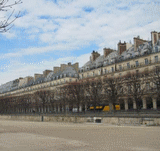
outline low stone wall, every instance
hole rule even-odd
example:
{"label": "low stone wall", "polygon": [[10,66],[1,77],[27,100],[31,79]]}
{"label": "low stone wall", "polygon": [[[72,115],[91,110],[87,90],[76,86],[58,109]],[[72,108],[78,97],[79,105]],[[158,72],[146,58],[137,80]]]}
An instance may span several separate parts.
{"label": "low stone wall", "polygon": [[160,118],[137,118],[129,117],[131,118],[121,117],[89,117],[71,116],[54,116],[48,115],[50,116],[44,115],[45,116],[37,115],[0,115],[0,119],[7,120],[15,120],[28,121],[32,121],[43,122],[41,121],[48,122],[67,122],[78,123],[95,122],[98,121],[96,120],[97,118],[99,123],[100,122],[105,124],[122,125],[160,125]]}

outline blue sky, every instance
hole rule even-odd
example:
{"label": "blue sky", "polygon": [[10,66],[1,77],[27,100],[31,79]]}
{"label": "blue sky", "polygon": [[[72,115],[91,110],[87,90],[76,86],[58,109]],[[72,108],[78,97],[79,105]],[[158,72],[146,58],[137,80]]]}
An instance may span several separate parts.
{"label": "blue sky", "polygon": [[[19,11],[21,11],[21,17],[14,22],[14,27],[7,33],[0,34],[0,85],[20,77],[34,76],[34,73],[41,73],[46,69],[53,70],[53,66],[58,66],[63,63],[73,62],[71,63],[79,62],[81,66],[89,60],[89,56],[94,49],[103,55],[103,48],[106,47],[117,49],[117,44],[119,40],[128,42],[131,40],[133,43],[133,37],[140,35],[143,39],[150,40],[150,32],[154,30],[160,32],[160,0],[58,0],[22,0],[23,3],[14,7],[15,11],[15,15]],[[9,11],[7,12],[1,12],[0,17],[9,15]],[[10,0],[10,3],[15,1],[14,0]]]}

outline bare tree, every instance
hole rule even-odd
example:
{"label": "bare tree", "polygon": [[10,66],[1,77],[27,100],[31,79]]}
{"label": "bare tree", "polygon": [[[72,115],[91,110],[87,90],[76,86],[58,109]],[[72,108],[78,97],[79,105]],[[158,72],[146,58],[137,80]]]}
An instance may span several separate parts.
{"label": "bare tree", "polygon": [[103,88],[102,81],[101,79],[96,79],[92,78],[94,79],[88,80],[86,81],[84,85],[85,85],[84,88],[86,92],[86,96],[87,95],[91,105],[94,107],[94,113],[96,110],[96,106],[102,103],[102,96],[103,98],[102,92]]}
{"label": "bare tree", "polygon": [[49,100],[49,102],[52,108],[52,110],[53,112],[56,104],[55,93],[54,91],[50,91]]}
{"label": "bare tree", "polygon": [[50,93],[52,93],[48,90],[39,90],[41,91],[37,91],[33,94],[35,95],[35,99],[36,99],[40,106],[42,106],[43,110],[43,113],[46,106],[49,102]]}
{"label": "bare tree", "polygon": [[121,90],[122,86],[121,87],[122,83],[121,84],[120,79],[118,79],[111,77],[104,77],[103,82],[103,86],[105,95],[104,95],[105,97],[104,102],[108,103],[110,108],[110,111],[115,110],[115,106],[117,102],[117,100],[119,96],[122,92],[120,94],[119,91]]}
{"label": "bare tree", "polygon": [[156,105],[160,106],[160,66],[156,66],[151,72],[151,79],[150,80],[152,84],[150,92],[151,92],[151,95],[155,95],[157,99],[158,104]]}
{"label": "bare tree", "polygon": [[83,107],[84,101],[84,94],[85,96],[84,92],[83,83],[79,82],[71,82],[73,83],[69,83],[67,86],[68,90],[67,88],[68,92],[68,97],[69,99],[67,100],[70,100],[70,105],[71,103],[73,107],[75,105],[77,109],[78,113],[79,112],[80,106],[81,104]]}
{"label": "bare tree", "polygon": [[133,101],[136,105],[137,110],[139,110],[141,107],[142,101],[142,97],[144,94],[145,86],[144,88],[145,83],[144,82],[144,77],[142,76],[146,76],[145,74],[147,73],[132,72],[134,73],[130,73],[130,75],[128,75],[129,78],[125,80],[125,83],[127,87],[127,90],[126,88],[128,95],[129,98],[130,96],[133,100]]}
{"label": "bare tree", "polygon": [[7,31],[13,26],[13,22],[18,18],[20,17],[20,12],[13,17],[15,10],[11,8],[14,7],[16,5],[20,4],[23,2],[20,0],[15,0],[14,3],[9,3],[9,0],[0,0],[0,11],[4,11],[8,12],[6,11],[11,11],[7,17],[5,15],[2,19],[1,17],[0,24],[0,32],[2,33]]}

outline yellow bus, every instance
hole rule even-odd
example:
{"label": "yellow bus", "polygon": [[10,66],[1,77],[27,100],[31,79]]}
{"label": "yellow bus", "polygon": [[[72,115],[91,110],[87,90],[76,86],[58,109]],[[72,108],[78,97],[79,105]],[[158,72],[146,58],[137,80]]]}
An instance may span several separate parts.
{"label": "yellow bus", "polygon": [[[102,112],[110,111],[110,109],[109,105],[102,105],[104,104],[96,106],[96,109],[95,110],[98,111],[104,111]],[[120,105],[118,104],[115,105],[115,110],[120,110]],[[94,109],[94,106],[90,106],[89,110],[90,108],[90,111],[93,111]],[[114,106],[112,104],[112,109],[114,109]]]}

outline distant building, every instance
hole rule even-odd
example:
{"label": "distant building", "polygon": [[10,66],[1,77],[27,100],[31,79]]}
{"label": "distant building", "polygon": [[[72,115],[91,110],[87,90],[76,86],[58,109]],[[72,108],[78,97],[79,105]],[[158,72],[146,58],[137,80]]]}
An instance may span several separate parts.
{"label": "distant building", "polygon": [[[20,78],[13,81],[8,82],[0,86],[0,96],[6,96],[13,95],[15,96],[21,94],[34,93],[35,91],[43,89],[48,90],[52,90],[65,84],[69,82],[78,81],[82,79],[86,79],[95,77],[112,76],[116,77],[125,75],[129,72],[142,72],[147,70],[151,70],[160,65],[160,60],[159,62],[160,54],[160,32],[153,31],[151,34],[151,41],[140,39],[140,36],[134,38],[134,44],[123,42],[125,43],[118,42],[118,50],[114,50],[109,48],[103,48],[103,55],[101,55],[95,51],[92,52],[88,62],[86,62],[83,66],[79,68],[79,63],[71,64],[72,63],[65,64],[61,64],[60,67],[53,67],[53,70],[46,70],[41,74],[35,74],[34,77],[30,77]],[[153,97],[151,102],[154,109],[157,109],[157,106],[160,106],[156,99],[152,96]],[[145,110],[147,107],[147,96],[142,101],[142,105]],[[128,107],[129,101],[124,98],[125,108],[127,111]],[[132,101],[132,106],[135,110],[136,106]]]}

